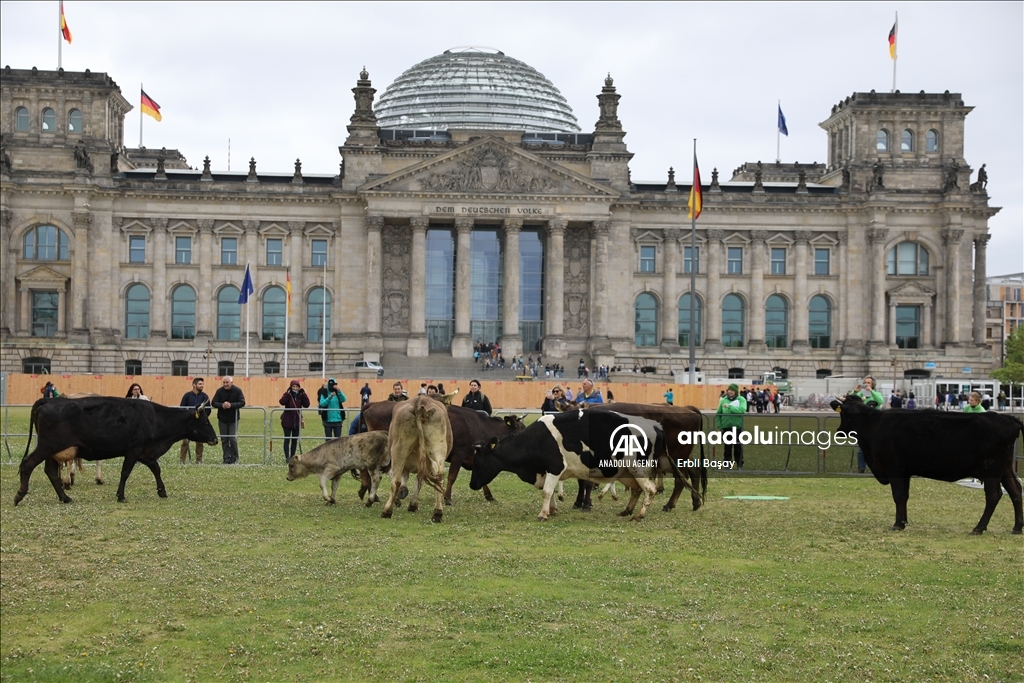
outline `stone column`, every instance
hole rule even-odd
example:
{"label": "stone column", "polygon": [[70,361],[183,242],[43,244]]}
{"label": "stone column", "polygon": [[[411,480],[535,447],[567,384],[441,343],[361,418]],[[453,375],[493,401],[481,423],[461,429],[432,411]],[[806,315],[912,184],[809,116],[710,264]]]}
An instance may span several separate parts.
{"label": "stone column", "polygon": [[289,337],[292,343],[301,343],[305,336],[302,327],[304,294],[304,285],[302,276],[305,271],[303,254],[304,248],[304,231],[305,223],[301,221],[288,221],[288,226],[290,233],[290,255],[288,263],[291,280],[292,294],[290,313],[288,317]]}
{"label": "stone column", "polygon": [[201,219],[197,221],[200,242],[198,253],[200,276],[200,281],[197,296],[197,306],[196,337],[212,337],[215,327],[215,323],[212,268],[215,255],[213,247],[213,229],[214,221],[210,219]]}
{"label": "stone column", "polygon": [[[367,267],[366,290],[366,331],[369,336],[377,341],[381,340],[382,299],[382,241],[381,236],[384,220],[383,216],[373,216],[365,217],[364,223],[367,233],[367,246],[366,261]],[[340,299],[341,292],[335,291],[332,302]],[[339,241],[336,235],[335,247],[337,251]],[[338,323],[334,323],[335,329],[342,329]],[[340,261],[336,257],[335,262]]]}
{"label": "stone column", "polygon": [[426,357],[429,353],[429,345],[425,330],[426,248],[426,234],[429,224],[429,218],[425,216],[418,216],[410,218],[410,224],[412,232],[410,291],[410,333],[407,343],[407,357]]}
{"label": "stone column", "polygon": [[467,358],[472,357],[472,339],[470,335],[470,271],[471,249],[471,233],[474,222],[474,218],[464,217],[457,217],[455,221],[457,236],[456,252],[455,315],[455,332],[452,342],[452,356],[458,358]]}
{"label": "stone column", "polygon": [[501,343],[503,354],[511,357],[522,353],[522,338],[519,331],[520,286],[520,233],[523,221],[518,218],[509,218],[504,220],[505,243],[504,248],[504,272],[503,331]]}
{"label": "stone column", "polygon": [[113,246],[112,215],[108,212],[89,212],[89,248],[88,287],[86,315],[87,324],[91,332],[103,334],[110,334],[115,326],[115,315],[118,287],[115,281],[115,274],[119,269],[112,269],[110,264],[118,264],[123,258]]}
{"label": "stone column", "polygon": [[[12,251],[9,247],[11,236],[11,226],[13,215],[11,210],[5,208],[0,210],[0,267],[3,271],[0,275],[0,330],[5,338],[18,328],[14,320],[15,300],[12,295],[16,292],[13,277],[15,270],[11,256]],[[19,247],[15,246],[15,250],[21,251]],[[5,116],[10,113],[5,111]]]}
{"label": "stone column", "polygon": [[20,294],[21,304],[20,317],[19,332],[26,334],[31,334],[30,319],[31,295],[29,288],[23,281],[20,285]]}
{"label": "stone column", "polygon": [[167,288],[166,270],[167,262],[167,218],[155,218],[151,220],[153,241],[153,280],[151,296],[150,338],[168,338],[169,322],[167,312],[167,303],[169,295]]}
{"label": "stone column", "polygon": [[982,347],[986,346],[985,332],[986,302],[986,274],[987,264],[986,260],[987,244],[991,237],[988,233],[974,237],[975,254],[973,290],[974,299],[973,316],[973,332],[975,345]]}
{"label": "stone column", "polygon": [[837,255],[839,271],[838,311],[833,311],[833,325],[838,325],[837,334],[832,334],[834,347],[847,347],[849,306],[848,302],[849,282],[849,257],[848,238],[849,234],[847,230],[841,230],[835,235],[839,242]]}
{"label": "stone column", "polygon": [[750,323],[746,332],[748,349],[757,351],[766,350],[764,339],[765,332],[764,289],[763,279],[765,267],[765,242],[769,235],[768,231],[754,230],[751,234],[751,291],[749,304],[750,310]]}
{"label": "stone column", "polygon": [[563,344],[564,318],[564,288],[563,284],[564,262],[564,237],[567,221],[561,217],[548,220],[547,235],[546,263],[544,276],[546,332],[546,338],[544,344],[544,354],[553,358],[560,358],[564,356]]}
{"label": "stone column", "polygon": [[791,347],[795,350],[808,349],[808,323],[808,263],[810,231],[796,231],[795,236],[796,241],[795,252],[795,278],[793,312],[793,330],[790,335]]}
{"label": "stone column", "polygon": [[896,346],[896,310],[897,306],[895,301],[890,300],[888,308],[889,314],[888,322],[887,339],[884,341],[889,345]]}
{"label": "stone column", "polygon": [[67,290],[63,282],[58,285],[58,303],[57,326],[57,335],[63,335],[66,331]]}
{"label": "stone column", "polygon": [[923,308],[922,335],[922,346],[925,348],[931,348],[933,343],[932,330],[932,322],[933,316],[932,309],[933,305],[930,298]]}
{"label": "stone column", "polygon": [[662,310],[661,341],[662,351],[668,353],[679,353],[678,336],[678,295],[676,278],[678,266],[680,259],[680,243],[683,237],[681,231],[677,228],[672,227],[664,229],[664,247],[662,297]]}
{"label": "stone column", "polygon": [[[886,329],[885,324],[886,319],[885,292],[886,273],[885,246],[888,236],[888,229],[884,227],[873,227],[868,230],[868,238],[871,253],[869,259],[872,276],[870,297],[871,329],[869,343],[885,346]],[[877,221],[873,221],[873,225],[878,225]]]}
{"label": "stone column", "polygon": [[[255,220],[244,220],[243,225],[245,232],[245,255],[247,264],[250,268],[250,272],[255,291],[250,297],[248,303],[241,312],[241,328],[240,343],[244,345],[245,341],[246,316],[248,316],[249,335],[251,344],[257,343],[261,336],[259,331],[261,318],[259,313],[260,297],[260,283],[258,279],[259,261],[260,256],[258,231],[260,222]],[[244,309],[248,306],[248,312]]]}
{"label": "stone column", "polygon": [[608,238],[610,231],[610,221],[593,221],[592,226],[593,234],[595,238],[595,278],[593,290],[594,294],[594,315],[591,331],[591,339],[608,339]]}
{"label": "stone column", "polygon": [[89,328],[86,311],[88,294],[91,286],[96,286],[90,281],[88,267],[91,260],[89,246],[89,228],[92,222],[92,216],[87,212],[75,212],[72,216],[74,228],[75,259],[73,265],[73,279],[71,288],[73,299],[71,309],[71,329],[77,331],[86,332]]}
{"label": "stone column", "polygon": [[950,228],[943,232],[943,241],[946,248],[946,322],[945,346],[958,346],[960,342],[960,247],[963,230]]}
{"label": "stone column", "polygon": [[720,276],[722,268],[722,241],[725,235],[723,229],[707,229],[707,290],[704,303],[704,327],[703,331],[705,352],[718,352],[722,351],[721,340],[721,303]]}

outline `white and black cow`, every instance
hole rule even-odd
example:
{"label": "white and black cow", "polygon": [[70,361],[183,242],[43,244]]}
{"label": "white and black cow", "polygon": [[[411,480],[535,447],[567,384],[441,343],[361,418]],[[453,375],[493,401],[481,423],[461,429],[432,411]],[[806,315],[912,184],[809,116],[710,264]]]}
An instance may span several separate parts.
{"label": "white and black cow", "polygon": [[1021,534],[1024,529],[1024,509],[1022,505],[1022,486],[1013,470],[1014,443],[1024,428],[1024,424],[1014,416],[989,412],[973,414],[928,410],[880,410],[865,405],[858,395],[850,395],[843,401],[833,401],[830,406],[842,416],[837,432],[855,437],[876,480],[883,485],[890,485],[896,509],[894,530],[903,530],[907,523],[907,505],[911,477],[916,476],[951,482],[970,477],[980,479],[984,485],[986,501],[984,513],[971,534],[984,533],[1001,496],[1001,486],[1006,488],[1014,508],[1013,534]]}
{"label": "white and black cow", "polygon": [[[539,518],[542,522],[556,511],[552,496],[561,480],[572,478],[598,483],[618,480],[631,491],[631,498],[622,516],[632,514],[640,495],[644,495],[643,503],[632,519],[639,520],[643,518],[656,491],[656,479],[659,469],[670,469],[675,465],[668,460],[661,425],[649,419],[612,412],[573,410],[554,415],[545,415],[521,432],[500,440],[492,439],[478,448],[470,486],[477,491],[490,482],[502,471],[512,472],[524,481],[544,490],[543,503]],[[631,451],[620,450],[624,443],[638,449]]]}

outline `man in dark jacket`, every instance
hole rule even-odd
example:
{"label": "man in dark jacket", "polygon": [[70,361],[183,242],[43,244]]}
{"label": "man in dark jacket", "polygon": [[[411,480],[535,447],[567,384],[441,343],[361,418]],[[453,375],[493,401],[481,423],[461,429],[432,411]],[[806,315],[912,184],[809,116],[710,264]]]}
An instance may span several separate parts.
{"label": "man in dark jacket", "polygon": [[[192,383],[192,390],[183,394],[179,406],[194,409],[205,404],[205,412],[208,418],[211,412],[209,404],[210,398],[204,391],[204,379],[201,377],[194,377]],[[189,445],[188,439],[182,441],[180,448],[180,460],[181,464],[185,464],[187,460]],[[195,442],[195,460],[196,464],[202,464],[204,445],[202,442]]]}
{"label": "man in dark jacket", "polygon": [[222,386],[216,392],[213,398],[213,403],[216,408],[220,434],[222,441],[224,464],[233,464],[238,462],[239,456],[238,446],[236,437],[239,417],[239,409],[245,406],[244,395],[240,388],[233,385],[233,377],[225,376],[222,381]]}
{"label": "man in dark jacket", "polygon": [[284,393],[279,402],[285,409],[281,417],[281,421],[284,434],[284,454],[288,464],[295,453],[303,424],[302,409],[310,407],[310,401],[299,381],[293,379],[290,383],[289,390]]}
{"label": "man in dark jacket", "polygon": [[479,380],[472,380],[470,383],[470,389],[466,397],[462,402],[462,406],[471,409],[484,412],[490,416],[492,412],[492,407],[488,398],[480,390],[481,386]]}

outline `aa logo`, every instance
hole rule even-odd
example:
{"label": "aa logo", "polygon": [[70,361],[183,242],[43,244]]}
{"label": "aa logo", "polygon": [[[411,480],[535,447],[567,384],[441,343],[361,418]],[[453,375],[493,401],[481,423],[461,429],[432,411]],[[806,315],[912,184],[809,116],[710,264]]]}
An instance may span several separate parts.
{"label": "aa logo", "polygon": [[616,428],[612,433],[609,442],[612,458],[633,459],[645,457],[649,446],[649,441],[646,433],[637,425],[630,423],[625,423]]}

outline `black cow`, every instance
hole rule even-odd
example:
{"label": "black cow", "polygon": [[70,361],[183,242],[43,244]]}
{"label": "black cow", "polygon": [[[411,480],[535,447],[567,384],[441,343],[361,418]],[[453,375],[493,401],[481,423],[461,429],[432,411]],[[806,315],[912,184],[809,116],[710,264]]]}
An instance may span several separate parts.
{"label": "black cow", "polygon": [[894,530],[902,530],[906,527],[910,477],[915,476],[951,482],[970,477],[980,479],[984,484],[986,503],[984,513],[972,533],[976,535],[984,532],[1001,496],[1001,484],[1007,491],[1014,506],[1015,516],[1014,534],[1021,534],[1024,527],[1024,510],[1022,506],[1022,485],[1012,470],[1014,444],[1024,425],[1016,417],[990,412],[973,414],[928,410],[879,410],[866,406],[858,396],[850,395],[843,401],[833,401],[830,406],[842,415],[838,431],[855,437],[876,480],[890,486],[896,507]]}
{"label": "black cow", "polygon": [[[39,399],[31,410],[29,439],[20,468],[21,484],[14,500],[15,506],[27,495],[30,475],[41,462],[61,502],[73,502],[63,490],[58,473],[60,463],[79,457],[91,461],[125,457],[117,492],[117,500],[123,503],[126,482],[137,461],[152,470],[160,497],[167,496],[157,460],[175,443],[184,439],[215,445],[219,442],[204,408],[185,410],[167,407],[148,401],[109,397],[88,397],[77,399]],[[33,427],[38,433],[38,442],[35,449],[29,454]]]}
{"label": "black cow", "polygon": [[[611,412],[573,410],[554,415],[545,415],[521,432],[501,440],[495,438],[480,446],[476,455],[470,486],[474,491],[491,482],[502,471],[510,471],[526,482],[544,490],[543,503],[539,518],[542,522],[556,511],[552,496],[560,480],[574,478],[593,482],[620,481],[631,491],[630,501],[621,515],[626,516],[632,514],[640,495],[644,494],[643,504],[633,519],[642,519],[656,490],[655,479],[659,471],[673,472],[676,464],[668,458],[661,426],[653,420]],[[632,437],[644,453],[619,452],[620,439]],[[638,461],[623,468],[612,463],[622,460]]]}

